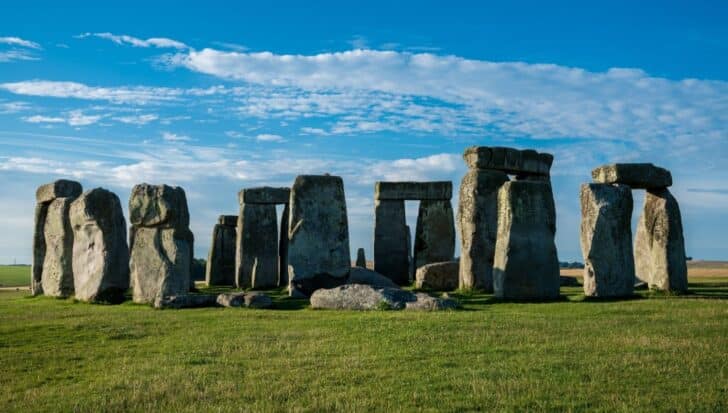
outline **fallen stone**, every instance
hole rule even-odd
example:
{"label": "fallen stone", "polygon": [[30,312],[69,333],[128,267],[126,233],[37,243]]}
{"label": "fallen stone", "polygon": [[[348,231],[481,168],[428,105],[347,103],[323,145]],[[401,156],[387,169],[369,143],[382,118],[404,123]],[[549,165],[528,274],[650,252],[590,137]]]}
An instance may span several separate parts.
{"label": "fallen stone", "polygon": [[399,286],[387,277],[374,271],[360,267],[351,268],[349,276],[346,282],[348,284],[363,284],[381,288],[387,287],[388,288],[399,288]]}
{"label": "fallen stone", "polygon": [[668,170],[656,166],[650,163],[624,163],[622,164],[613,164],[600,166],[592,171],[592,177],[595,183],[616,184],[622,184],[639,189],[658,189],[668,187],[672,185],[672,178],[671,174]]}
{"label": "fallen stone", "polygon": [[200,307],[212,307],[217,306],[217,296],[208,294],[182,294],[184,295],[170,296],[156,297],[153,302],[154,308],[161,309],[202,308]]}
{"label": "fallen stone", "polygon": [[434,263],[425,265],[417,269],[416,276],[416,288],[421,288],[442,291],[451,291],[457,289],[459,285],[459,261],[448,261],[446,262]]}
{"label": "fallen stone", "polygon": [[553,162],[553,155],[546,153],[539,153],[533,150],[519,150],[511,148],[478,146],[474,146],[466,149],[463,156],[466,163],[470,169],[483,169],[498,170],[510,174],[520,174],[543,175],[548,176],[550,173],[550,168]]}
{"label": "fallen stone", "polygon": [[258,187],[254,188],[247,188],[239,192],[239,204],[287,204],[289,201],[290,193],[290,189],[285,187],[280,187],[276,188],[272,187]]}
{"label": "fallen stone", "polygon": [[448,181],[420,182],[384,182],[380,181],[375,183],[375,200],[450,200],[452,197],[452,183]]}
{"label": "fallen stone", "polygon": [[224,293],[218,295],[216,301],[218,305],[225,307],[236,307],[259,308],[270,308],[272,305],[272,299],[268,296],[259,292],[250,292],[244,293]]}
{"label": "fallen stone", "polygon": [[240,288],[250,288],[259,289],[277,287],[279,275],[278,269],[279,261],[278,255],[279,239],[278,225],[276,214],[276,208],[274,204],[250,204],[242,203],[240,207],[240,218],[237,230],[236,263],[236,285]]}
{"label": "fallen stone", "polygon": [[70,205],[70,222],[74,232],[73,255],[73,266],[75,297],[81,301],[121,303],[129,286],[129,252],[126,236],[126,223],[119,198],[114,193],[102,188],[97,188],[86,192]]}
{"label": "fallen stone", "polygon": [[628,186],[603,184],[582,184],[580,194],[581,211],[582,215],[580,238],[582,251],[585,262],[584,273],[584,294],[589,297],[603,297],[608,298],[629,296],[633,294],[635,273],[631,231],[631,222],[633,203],[631,190]]}
{"label": "fallen stone", "polygon": [[405,205],[403,200],[375,200],[374,263],[374,270],[384,275],[399,285],[409,284],[410,246],[408,242],[409,232],[406,222],[405,211]]}
{"label": "fallen stone", "polygon": [[235,267],[237,227],[237,216],[231,216],[221,215],[218,220],[219,223],[214,226],[213,230],[211,246],[208,255],[205,272],[205,278],[207,286],[218,285],[235,285]]}
{"label": "fallen stone", "polygon": [[75,181],[61,179],[38,187],[36,193],[36,201],[39,203],[48,203],[58,198],[76,198],[82,194],[82,188],[81,184]]}
{"label": "fallen stone", "polygon": [[365,251],[362,247],[357,250],[357,255],[356,266],[358,267],[365,268],[367,267],[366,260]]}
{"label": "fallen stone", "polygon": [[329,289],[318,289],[310,297],[311,308],[318,309],[365,310],[403,309],[408,301],[416,301],[417,297],[413,293],[396,288],[376,288],[368,285],[356,284],[349,284]]}
{"label": "fallen stone", "polygon": [[427,264],[454,260],[455,232],[453,211],[449,200],[424,200],[420,202],[414,244],[414,264],[416,269]]}
{"label": "fallen stone", "polygon": [[648,190],[645,196],[645,203],[637,227],[634,250],[636,275],[639,280],[647,282],[650,288],[664,291],[685,292],[688,288],[687,271],[682,223],[680,210],[677,202],[668,189]]}
{"label": "fallen stone", "polygon": [[447,298],[436,298],[423,293],[416,293],[416,301],[406,302],[405,310],[422,311],[430,311],[453,310],[459,307],[457,301]]}

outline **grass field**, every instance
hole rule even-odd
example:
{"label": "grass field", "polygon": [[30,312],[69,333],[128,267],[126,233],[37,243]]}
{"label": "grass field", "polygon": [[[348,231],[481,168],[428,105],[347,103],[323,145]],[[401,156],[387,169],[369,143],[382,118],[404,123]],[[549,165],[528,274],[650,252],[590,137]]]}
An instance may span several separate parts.
{"label": "grass field", "polygon": [[11,287],[28,286],[30,281],[30,274],[31,266],[12,266],[8,265],[6,266],[0,266],[0,287]]}
{"label": "grass field", "polygon": [[691,280],[691,295],[673,297],[640,291],[640,299],[600,302],[584,301],[579,288],[563,288],[563,301],[544,303],[500,303],[485,295],[458,296],[464,306],[462,310],[440,313],[315,311],[305,308],[305,301],[275,297],[278,310],[219,309],[158,310],[129,303],[116,306],[86,304],[43,297],[29,298],[26,292],[0,291],[0,411],[393,411],[543,410],[636,411],[728,411],[728,277]]}

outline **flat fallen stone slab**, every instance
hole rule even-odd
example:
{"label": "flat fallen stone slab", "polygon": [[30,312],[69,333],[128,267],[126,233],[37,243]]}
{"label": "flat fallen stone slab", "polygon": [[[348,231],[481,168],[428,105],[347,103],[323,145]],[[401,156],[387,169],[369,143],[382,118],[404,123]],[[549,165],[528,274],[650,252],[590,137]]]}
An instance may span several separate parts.
{"label": "flat fallen stone slab", "polygon": [[313,309],[350,310],[423,310],[427,311],[453,309],[457,307],[457,302],[449,299],[432,297],[423,293],[414,293],[396,288],[376,288],[368,285],[354,284],[349,284],[329,289],[318,289],[311,296],[310,302]]}
{"label": "flat fallen stone slab", "polygon": [[525,150],[520,150],[512,148],[500,147],[474,146],[466,149],[463,155],[465,161],[469,168],[474,169],[484,169],[499,170],[511,174],[529,174],[547,176],[550,174],[550,169],[553,162],[553,155],[546,153],[538,153],[537,151],[529,149]]}
{"label": "flat fallen stone slab", "polygon": [[624,184],[637,189],[656,189],[668,187],[672,185],[672,177],[670,171],[654,165],[650,163],[619,163],[615,164],[603,165],[592,170],[592,175],[593,181],[597,183],[616,184]]}
{"label": "flat fallen stone slab", "polygon": [[450,200],[452,197],[452,182],[448,181],[418,182],[385,182],[381,181],[375,183],[375,200]]}
{"label": "flat fallen stone slab", "polygon": [[260,204],[285,204],[289,202],[290,192],[290,188],[282,187],[257,187],[253,188],[246,188],[239,192],[239,203]]}

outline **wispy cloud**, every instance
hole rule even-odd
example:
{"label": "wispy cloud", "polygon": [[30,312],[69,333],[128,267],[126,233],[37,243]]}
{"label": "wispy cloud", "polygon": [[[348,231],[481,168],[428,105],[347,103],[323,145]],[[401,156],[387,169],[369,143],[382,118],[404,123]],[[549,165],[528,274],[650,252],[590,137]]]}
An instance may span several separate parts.
{"label": "wispy cloud", "polygon": [[279,135],[273,134],[259,134],[255,137],[257,141],[266,142],[283,142],[285,141],[283,137]]}
{"label": "wispy cloud", "polygon": [[76,82],[66,81],[31,80],[18,82],[0,83],[0,89],[19,95],[64,98],[71,98],[87,100],[104,100],[112,103],[146,104],[154,102],[160,102],[177,100],[184,93],[181,89],[142,86],[126,87],[95,87]]}
{"label": "wispy cloud", "polygon": [[52,116],[34,115],[21,118],[26,122],[31,123],[66,123],[69,125],[74,127],[91,125],[97,122],[105,116],[101,115],[88,115],[79,110],[76,110],[67,112],[66,116]]}
{"label": "wispy cloud", "polygon": [[106,32],[101,33],[84,33],[75,37],[80,38],[95,37],[108,40],[120,45],[130,45],[134,47],[149,48],[149,47],[162,48],[185,49],[190,48],[186,44],[172,39],[162,37],[158,37],[143,39],[127,35],[119,35]]}
{"label": "wispy cloud", "polygon": [[38,43],[17,37],[0,37],[0,44],[4,44],[8,45],[34,49],[38,50],[42,49]]}
{"label": "wispy cloud", "polygon": [[155,114],[143,114],[141,115],[137,115],[121,116],[113,117],[112,119],[122,123],[128,124],[139,125],[144,125],[153,121],[159,119],[159,116]]}
{"label": "wispy cloud", "polygon": [[177,134],[169,132],[163,132],[162,137],[164,141],[171,142],[182,142],[191,141],[191,138],[189,136]]}
{"label": "wispy cloud", "polygon": [[9,50],[7,51],[0,51],[0,62],[25,61],[30,61],[41,60],[36,55],[28,51],[24,50]]}

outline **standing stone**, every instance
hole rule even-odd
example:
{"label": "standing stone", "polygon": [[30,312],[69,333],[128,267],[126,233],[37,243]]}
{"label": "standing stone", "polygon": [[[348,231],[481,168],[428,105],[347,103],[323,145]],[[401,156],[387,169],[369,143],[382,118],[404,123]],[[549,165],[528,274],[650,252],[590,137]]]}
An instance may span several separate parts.
{"label": "standing stone", "polygon": [[439,262],[452,261],[454,257],[455,240],[454,217],[450,200],[422,200],[420,203],[415,236],[414,251],[414,262],[415,270],[427,264]]}
{"label": "standing stone", "polygon": [[504,172],[498,171],[470,169],[463,178],[460,186],[458,212],[458,221],[461,239],[461,247],[459,283],[460,288],[470,289],[474,288],[493,293],[493,277],[492,273],[497,233],[497,204],[498,190],[509,178]]}
{"label": "standing stone", "polygon": [[282,213],[280,229],[279,248],[279,269],[278,286],[280,287],[289,285],[288,274],[288,230],[288,226],[290,210],[288,202],[286,202]]}
{"label": "standing stone", "polygon": [[366,260],[365,251],[362,247],[357,250],[357,255],[356,266],[359,267],[363,268],[367,268]]}
{"label": "standing stone", "polygon": [[409,283],[409,259],[410,249],[407,242],[408,231],[405,214],[405,200],[384,200],[376,199],[375,204],[374,264],[374,270],[379,273],[385,275],[397,284],[404,285]]}
{"label": "standing stone", "polygon": [[304,175],[297,177],[291,190],[290,204],[289,243],[288,249],[289,293],[294,296],[309,295],[317,289],[333,287],[345,283],[351,266],[350,255],[348,223],[343,181],[340,177],[327,175]]}
{"label": "standing stone", "polygon": [[206,265],[206,282],[208,286],[217,285],[226,285],[230,286],[235,285],[236,228],[238,217],[234,215],[221,215],[213,230],[212,241]]}
{"label": "standing stone", "polygon": [[236,258],[236,285],[240,288],[271,288],[277,286],[279,277],[278,270],[278,249],[279,245],[277,217],[275,204],[251,204],[242,202],[237,227],[238,235]]}
{"label": "standing stone", "polygon": [[127,244],[126,223],[119,198],[114,193],[102,188],[97,188],[86,192],[72,203],[70,209],[70,222],[73,229],[73,267],[75,291],[75,297],[80,300],[93,302],[100,301],[118,303],[123,301],[125,293],[129,287],[129,252]]}
{"label": "standing stone", "polygon": [[649,284],[650,288],[666,291],[685,292],[688,288],[686,258],[680,209],[677,202],[668,189],[650,190],[646,191],[644,207],[638,223],[634,246],[636,272],[637,278]]}
{"label": "standing stone", "polygon": [[621,297],[633,295],[635,273],[631,234],[631,220],[633,205],[631,188],[624,185],[614,185],[593,183],[581,185],[580,198],[582,216],[580,238],[582,251],[585,262],[583,288],[586,296],[597,297]]}
{"label": "standing stone", "polygon": [[406,225],[406,248],[407,252],[408,274],[408,283],[412,282],[415,278],[415,272],[413,252],[412,241],[411,227],[408,225]]}
{"label": "standing stone", "polygon": [[555,234],[555,208],[550,184],[532,181],[511,181],[503,184],[498,195],[498,228],[494,261],[494,292],[496,297],[510,299],[553,299],[559,296],[560,281],[559,266],[554,238]]}
{"label": "standing stone", "polygon": [[[59,296],[67,296],[73,293],[72,251],[73,243],[73,236],[68,215],[68,208],[71,202],[81,194],[82,188],[80,183],[68,180],[59,180],[40,186],[36,192],[36,201],[33,244],[33,259],[31,271],[31,291],[33,295],[39,295],[44,293],[44,273],[45,283],[50,287],[46,295]],[[52,204],[58,200],[53,208],[53,212],[49,214]]]}
{"label": "standing stone", "polygon": [[189,228],[189,213],[185,193],[182,188],[159,185],[140,184],[133,187],[129,203],[129,210],[131,227],[130,242],[130,271],[134,302],[140,303],[154,303],[157,298],[184,295],[189,291],[191,275],[194,237]]}

